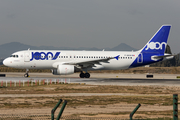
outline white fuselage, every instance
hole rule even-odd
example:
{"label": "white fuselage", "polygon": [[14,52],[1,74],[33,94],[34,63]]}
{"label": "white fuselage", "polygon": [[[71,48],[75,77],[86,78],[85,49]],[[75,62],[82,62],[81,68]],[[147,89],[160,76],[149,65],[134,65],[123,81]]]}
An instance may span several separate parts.
{"label": "white fuselage", "polygon": [[[116,59],[110,59],[107,63],[103,62],[101,64],[93,65],[95,66],[90,69],[92,70],[96,70],[100,69],[107,70],[114,70],[127,69],[138,56],[139,52],[130,52],[110,51],[64,51],[58,50],[60,51],[52,50],[27,50],[23,51],[20,51],[12,54],[12,56],[14,55],[15,57],[12,57],[6,58],[6,62],[4,62],[4,64],[10,67],[25,69],[52,69],[57,68],[57,65],[65,63],[75,62],[73,63],[79,62],[83,62],[90,61],[99,60],[111,57],[111,58],[114,57],[118,55],[120,55],[118,60]],[[60,53],[53,61],[52,58],[57,54],[55,53],[60,52]],[[42,53],[36,56],[32,53]],[[48,52],[51,52],[52,54],[47,55]],[[52,55],[53,53],[53,57]]]}

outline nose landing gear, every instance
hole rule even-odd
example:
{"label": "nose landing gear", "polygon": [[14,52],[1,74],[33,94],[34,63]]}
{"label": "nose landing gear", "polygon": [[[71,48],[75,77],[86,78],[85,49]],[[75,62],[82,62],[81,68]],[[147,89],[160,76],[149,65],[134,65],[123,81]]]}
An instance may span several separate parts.
{"label": "nose landing gear", "polygon": [[24,77],[29,77],[28,71],[29,73],[29,69],[26,69],[26,74],[25,72]]}
{"label": "nose landing gear", "polygon": [[25,72],[24,77],[29,77],[29,75],[30,74],[26,73]]}

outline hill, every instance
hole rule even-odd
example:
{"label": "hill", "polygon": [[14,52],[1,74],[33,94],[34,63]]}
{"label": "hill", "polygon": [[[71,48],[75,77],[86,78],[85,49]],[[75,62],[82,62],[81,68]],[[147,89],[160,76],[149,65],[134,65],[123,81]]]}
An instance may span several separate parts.
{"label": "hill", "polygon": [[[0,59],[3,59],[9,56],[13,53],[17,51],[23,50],[27,50],[29,48],[32,50],[89,50],[93,51],[92,50],[100,51],[103,49],[94,48],[96,47],[90,48],[86,48],[82,47],[78,48],[74,49],[76,48],[60,47],[46,46],[42,46],[36,47],[38,46],[32,46],[24,44],[17,42],[10,42],[12,43],[8,43],[0,45]],[[124,43],[122,43],[117,46],[113,48],[105,48],[106,51],[130,51],[135,50],[137,49],[133,48],[130,46]]]}

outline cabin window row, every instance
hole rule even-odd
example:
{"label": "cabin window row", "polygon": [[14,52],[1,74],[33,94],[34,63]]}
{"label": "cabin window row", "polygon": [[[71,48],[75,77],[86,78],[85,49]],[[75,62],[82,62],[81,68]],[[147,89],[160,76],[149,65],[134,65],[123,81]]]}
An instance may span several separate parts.
{"label": "cabin window row", "polygon": [[[68,56],[70,57],[66,56],[59,56],[59,58],[70,58],[68,57],[73,58],[100,58],[101,59],[105,58],[109,58],[111,57],[103,56]],[[119,57],[119,59],[132,59],[132,57]],[[34,56],[34,58],[45,58],[45,56]],[[20,56],[16,55],[11,55],[10,57],[18,58]],[[48,58],[53,58],[52,56],[48,56]],[[53,56],[56,58],[58,58],[58,56]]]}
{"label": "cabin window row", "polygon": [[132,57],[120,57],[120,59],[132,59]]}
{"label": "cabin window row", "polygon": [[[107,57],[103,56],[74,56],[74,58],[110,58],[106,56]],[[70,58],[73,58],[71,55]]]}
{"label": "cabin window row", "polygon": [[[103,56],[68,56],[70,57],[66,56],[59,56],[59,58],[70,58],[68,57],[73,58],[100,58],[101,59],[105,58],[109,58],[111,57]],[[119,57],[119,59],[132,59],[132,57]],[[45,58],[45,56],[34,56],[34,58]],[[52,56],[48,56],[50,58],[54,58]],[[14,55],[13,55],[13,57],[19,57]],[[56,59],[58,56],[55,56]]]}
{"label": "cabin window row", "polygon": [[[70,58],[68,57],[73,58],[108,58],[110,57],[100,56],[73,56],[75,57],[69,56],[70,57],[66,56],[59,56],[60,59],[61,58]],[[45,58],[45,56],[34,56],[34,58]],[[48,56],[48,58],[53,58],[53,56]],[[54,58],[57,58],[58,56],[54,56]],[[47,58],[47,57],[46,56],[46,58]]]}

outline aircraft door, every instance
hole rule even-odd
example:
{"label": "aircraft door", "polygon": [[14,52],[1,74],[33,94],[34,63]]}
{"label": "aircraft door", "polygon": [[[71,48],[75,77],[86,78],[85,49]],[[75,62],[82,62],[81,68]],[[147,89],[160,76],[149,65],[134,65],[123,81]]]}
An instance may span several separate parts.
{"label": "aircraft door", "polygon": [[143,54],[141,52],[138,56],[137,64],[138,63],[143,63]]}
{"label": "aircraft door", "polygon": [[24,62],[30,62],[30,52],[28,51],[29,52],[25,52],[24,55]]}

